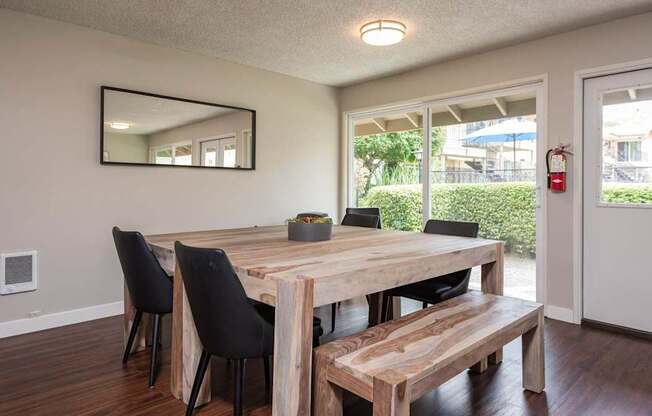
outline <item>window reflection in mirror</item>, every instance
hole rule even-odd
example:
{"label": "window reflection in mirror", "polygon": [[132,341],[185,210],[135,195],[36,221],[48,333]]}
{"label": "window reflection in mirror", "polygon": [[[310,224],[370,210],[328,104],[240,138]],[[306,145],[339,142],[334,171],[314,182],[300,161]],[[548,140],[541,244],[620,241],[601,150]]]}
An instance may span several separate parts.
{"label": "window reflection in mirror", "polygon": [[102,163],[115,163],[232,168],[253,169],[253,161],[255,112],[252,110],[201,103],[103,87],[103,106]]}

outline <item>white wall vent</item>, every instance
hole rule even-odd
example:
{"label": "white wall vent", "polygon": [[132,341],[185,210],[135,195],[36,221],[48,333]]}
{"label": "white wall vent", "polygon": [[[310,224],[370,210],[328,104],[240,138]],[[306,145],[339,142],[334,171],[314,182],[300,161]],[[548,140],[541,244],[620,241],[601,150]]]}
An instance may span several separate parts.
{"label": "white wall vent", "polygon": [[24,251],[26,252],[0,253],[0,295],[5,295],[22,292],[36,290],[37,286],[37,251]]}

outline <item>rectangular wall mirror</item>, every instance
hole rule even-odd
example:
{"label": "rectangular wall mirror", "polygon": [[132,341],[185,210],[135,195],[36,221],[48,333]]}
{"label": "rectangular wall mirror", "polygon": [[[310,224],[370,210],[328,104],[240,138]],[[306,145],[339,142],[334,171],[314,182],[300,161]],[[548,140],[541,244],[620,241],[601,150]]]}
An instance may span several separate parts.
{"label": "rectangular wall mirror", "polygon": [[255,168],[255,110],[164,96],[103,86],[101,90],[101,164],[171,166],[240,169],[250,170]]}

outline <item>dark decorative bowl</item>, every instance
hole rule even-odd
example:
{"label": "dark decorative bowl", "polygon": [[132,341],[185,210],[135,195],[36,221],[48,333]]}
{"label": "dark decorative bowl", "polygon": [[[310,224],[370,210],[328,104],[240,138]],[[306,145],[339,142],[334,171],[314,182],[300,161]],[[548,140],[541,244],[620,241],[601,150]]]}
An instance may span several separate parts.
{"label": "dark decorative bowl", "polygon": [[332,231],[332,223],[305,223],[288,222],[288,239],[295,241],[325,241],[331,239]]}

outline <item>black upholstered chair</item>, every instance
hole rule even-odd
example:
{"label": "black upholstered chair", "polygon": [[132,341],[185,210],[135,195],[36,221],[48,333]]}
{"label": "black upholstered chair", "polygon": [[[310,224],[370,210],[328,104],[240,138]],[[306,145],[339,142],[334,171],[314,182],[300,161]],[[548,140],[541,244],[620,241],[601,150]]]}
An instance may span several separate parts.
{"label": "black upholstered chair", "polygon": [[[245,291],[225,252],[219,249],[213,249],[189,247],[177,241],[175,245],[176,257],[183,276],[184,285],[195,324],[203,349],[188,404],[186,415],[192,415],[198,394],[211,359],[213,355],[235,361],[235,375],[234,415],[238,416],[242,415],[242,395],[244,384],[245,360],[252,358],[264,358],[266,384],[269,389],[269,356],[273,354],[274,338],[274,308],[247,298]],[[319,338],[323,333],[320,320],[314,317],[313,324],[313,345],[319,345]]]}
{"label": "black upholstered chair", "polygon": [[[423,309],[429,304],[436,304],[451,298],[458,296],[467,292],[471,273],[471,269],[468,269],[416,283],[392,289],[384,292],[382,308],[382,312],[383,320],[387,320],[389,313],[389,297],[404,297],[423,302]],[[424,229],[424,233],[436,234],[477,238],[479,227],[478,223],[435,220],[429,220]]]}
{"label": "black upholstered chair", "polygon": [[127,363],[143,313],[153,314],[153,320],[151,340],[151,354],[149,374],[149,387],[154,386],[158,369],[161,332],[161,316],[172,312],[173,287],[172,280],[161,267],[157,259],[150,250],[141,233],[130,231],[121,231],[118,227],[114,227],[112,233],[126,283],[132,303],[136,311],[133,320],[123,358],[123,363]]}
{"label": "black upholstered chair", "polygon": [[[347,208],[347,212],[342,220],[341,225],[350,226],[356,226],[370,228],[380,228],[380,216],[373,214],[364,214],[349,212],[351,210],[360,210],[357,208]],[[337,306],[339,305],[339,302],[331,304],[331,333],[335,330]],[[379,212],[379,208],[360,208],[366,210],[377,210],[375,211],[368,211],[371,212]]]}
{"label": "black upholstered chair", "polygon": [[346,214],[353,214],[372,215],[377,216],[379,217],[378,226],[377,228],[382,228],[381,219],[380,208],[374,207],[356,208],[348,207],[350,208],[346,208]]}

